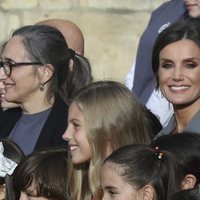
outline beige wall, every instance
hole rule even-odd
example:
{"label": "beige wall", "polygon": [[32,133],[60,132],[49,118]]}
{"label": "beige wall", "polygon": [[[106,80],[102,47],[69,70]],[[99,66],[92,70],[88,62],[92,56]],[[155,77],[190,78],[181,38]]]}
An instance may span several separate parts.
{"label": "beige wall", "polygon": [[78,25],[83,31],[85,38],[85,54],[91,62],[95,79],[108,79],[123,81],[126,74],[131,66],[135,56],[139,39],[140,36],[146,26],[152,11],[166,0],[0,0],[0,19],[1,23],[0,30],[0,42],[4,41],[9,35],[12,30],[21,26],[29,24],[33,24],[40,20],[50,18],[56,18],[69,19]]}

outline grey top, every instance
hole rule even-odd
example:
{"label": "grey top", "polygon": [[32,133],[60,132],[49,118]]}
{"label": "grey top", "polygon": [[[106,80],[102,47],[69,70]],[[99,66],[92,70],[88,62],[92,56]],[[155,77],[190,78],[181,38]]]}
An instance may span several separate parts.
{"label": "grey top", "polygon": [[51,111],[51,108],[44,111],[38,113],[32,114],[22,114],[22,115],[14,127],[9,136],[9,140],[10,139],[18,144],[26,155],[32,153],[32,151],[33,151],[40,134],[43,127]]}
{"label": "grey top", "polygon": [[[182,132],[190,132],[200,134],[200,109],[193,117]],[[159,137],[159,136],[171,134],[175,129],[177,124],[176,123],[175,115],[173,115],[170,120],[167,126],[162,129],[156,136],[155,139]]]}

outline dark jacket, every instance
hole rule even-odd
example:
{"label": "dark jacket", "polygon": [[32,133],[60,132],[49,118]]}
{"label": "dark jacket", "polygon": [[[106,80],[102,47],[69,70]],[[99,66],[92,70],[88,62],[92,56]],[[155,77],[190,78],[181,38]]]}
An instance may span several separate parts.
{"label": "dark jacket", "polygon": [[[54,104],[50,113],[43,127],[39,137],[38,139],[34,150],[38,150],[44,148],[55,146],[65,145],[67,144],[62,138],[62,136],[65,131],[67,127],[68,106],[66,104],[59,96],[55,100]],[[0,114],[0,138],[4,138],[8,137],[10,133],[21,116],[22,112],[21,108],[16,108],[12,109],[9,109],[5,111],[1,111]]]}

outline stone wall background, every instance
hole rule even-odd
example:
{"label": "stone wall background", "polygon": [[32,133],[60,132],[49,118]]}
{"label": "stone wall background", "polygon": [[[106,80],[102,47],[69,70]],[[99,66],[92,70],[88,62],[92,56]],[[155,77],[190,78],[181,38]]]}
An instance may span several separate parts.
{"label": "stone wall background", "polygon": [[55,18],[68,19],[72,21],[80,27],[85,37],[85,56],[90,60],[93,70],[93,75],[96,80],[109,79],[123,81],[132,64],[135,57],[139,39],[148,22],[151,12],[167,0],[0,0],[0,19],[1,23],[0,28],[0,42],[3,42],[7,38],[13,30],[21,26],[26,25],[33,24],[41,20],[49,18]]}

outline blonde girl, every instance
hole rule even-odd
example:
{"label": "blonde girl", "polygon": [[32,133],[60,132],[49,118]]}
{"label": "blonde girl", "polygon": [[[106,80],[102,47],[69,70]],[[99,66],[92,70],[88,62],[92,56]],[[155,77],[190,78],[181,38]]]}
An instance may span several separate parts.
{"label": "blonde girl", "polygon": [[93,82],[79,91],[72,102],[69,109],[68,123],[68,127],[63,136],[64,139],[68,141],[69,147],[69,152],[68,181],[69,179],[68,186],[69,192],[72,200],[82,200],[101,199],[100,181],[99,183],[100,166],[105,158],[112,153],[112,151],[122,146],[133,143],[139,143],[148,144],[150,141],[149,124],[145,107],[138,103],[137,99],[135,97],[123,84],[112,81],[101,81],[97,82]]}

